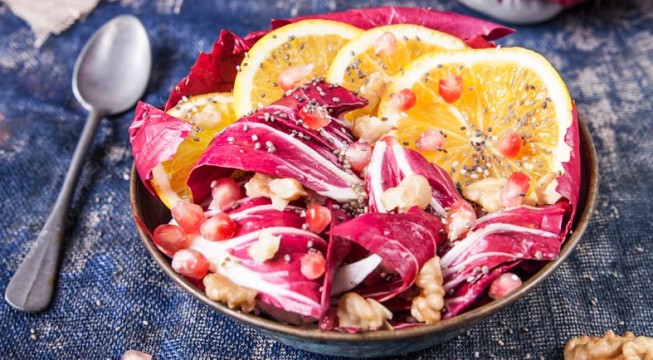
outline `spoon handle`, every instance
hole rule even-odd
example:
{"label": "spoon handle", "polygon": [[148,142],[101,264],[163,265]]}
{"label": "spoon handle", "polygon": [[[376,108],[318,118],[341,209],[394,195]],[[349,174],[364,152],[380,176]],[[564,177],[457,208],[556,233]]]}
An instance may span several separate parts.
{"label": "spoon handle", "polygon": [[92,109],[89,115],[78,143],[57,200],[45,224],[41,230],[36,241],[10,281],[6,289],[5,298],[8,304],[18,310],[28,312],[39,312],[45,310],[50,304],[56,283],[60,256],[68,211],[80,172],[83,166],[86,153],[92,143],[95,134],[102,114]]}

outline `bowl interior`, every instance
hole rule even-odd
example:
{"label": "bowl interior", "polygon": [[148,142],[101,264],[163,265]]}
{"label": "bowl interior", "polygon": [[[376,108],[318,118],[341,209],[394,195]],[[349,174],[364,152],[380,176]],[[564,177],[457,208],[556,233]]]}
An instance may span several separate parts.
{"label": "bowl interior", "polygon": [[[253,326],[264,333],[287,344],[310,351],[336,355],[369,356],[399,354],[432,346],[454,336],[492,314],[517,301],[545,279],[556,269],[573,250],[586,228],[595,205],[598,188],[598,167],[595,147],[585,126],[579,118],[581,154],[582,179],[579,203],[571,234],[563,245],[559,258],[548,263],[524,282],[523,286],[508,296],[491,302],[436,324],[421,326],[398,330],[385,330],[355,334],[349,334],[337,332],[327,332],[284,324],[264,317],[246,314],[232,310],[220,303],[211,300],[200,290],[171,268],[169,259],[158,250],[152,241],[151,233],[157,225],[167,222],[171,217],[169,210],[144,187],[136,171],[132,169],[130,188],[132,209],[139,234],[150,254],[160,267],[172,280],[199,300],[223,314],[243,323]],[[380,347],[378,342],[385,342]]]}

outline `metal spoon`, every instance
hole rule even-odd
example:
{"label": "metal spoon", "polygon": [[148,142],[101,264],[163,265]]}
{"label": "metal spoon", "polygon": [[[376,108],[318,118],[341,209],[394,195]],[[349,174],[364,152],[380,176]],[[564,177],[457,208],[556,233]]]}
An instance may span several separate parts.
{"label": "metal spoon", "polygon": [[100,120],[104,117],[120,113],[132,108],[144,92],[148,83],[151,71],[151,50],[148,36],[141,22],[134,16],[127,15],[117,17],[100,28],[85,45],[75,63],[72,85],[77,100],[90,112],[55,205],[35,243],[10,281],[5,292],[5,300],[13,307],[24,312],[37,312],[45,310],[50,304],[57,278],[59,261],[68,210],[84,160],[85,155],[93,140]]}

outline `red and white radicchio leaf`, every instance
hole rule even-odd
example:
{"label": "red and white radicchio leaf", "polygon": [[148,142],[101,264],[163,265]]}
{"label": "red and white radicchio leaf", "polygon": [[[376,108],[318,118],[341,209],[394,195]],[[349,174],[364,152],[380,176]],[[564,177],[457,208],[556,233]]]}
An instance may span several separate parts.
{"label": "red and white radicchio leaf", "polygon": [[458,314],[470,306],[480,297],[495,278],[525,260],[554,260],[559,254],[562,241],[561,236],[568,208],[567,204],[562,202],[555,205],[540,207],[521,206],[497,212],[481,218],[464,239],[456,242],[441,256],[440,263],[443,270],[444,286],[447,293],[445,300],[446,313],[445,317],[449,318]]}
{"label": "red and white radicchio leaf", "polygon": [[[329,240],[326,257],[327,265],[323,285],[321,302],[323,306],[328,307],[330,302],[330,296],[332,292],[333,281],[337,270],[341,269],[341,265],[349,253],[351,247],[349,241],[341,237],[329,234]],[[348,220],[352,217],[347,212],[338,207],[334,208],[330,202],[326,205],[331,211],[331,222],[330,227],[333,229],[339,224]]]}
{"label": "red and white radicchio leaf", "polygon": [[269,198],[257,197],[255,198],[245,198],[235,203],[234,209],[227,211],[227,213],[236,224],[237,228],[236,237],[271,227],[291,227],[301,229],[306,220],[301,215],[305,210],[304,208],[295,206],[288,206],[282,211],[275,209]]}
{"label": "red and white radicchio leaf", "polygon": [[171,116],[159,109],[149,104],[143,102],[139,102],[136,107],[134,119],[129,128],[130,141],[134,158],[134,164],[139,175],[145,186],[150,192],[154,194],[154,192],[149,181],[152,179],[152,170],[159,164],[172,158],[176,152],[178,147],[184,140],[192,130],[192,125],[187,122]]}
{"label": "red and white radicchio leaf", "polygon": [[[212,180],[227,175],[233,169],[256,172],[276,177],[297,179],[304,186],[337,201],[345,201],[358,199],[362,185],[361,179],[345,166],[342,160],[336,153],[341,153],[355,141],[347,122],[338,118],[341,113],[366,105],[366,100],[341,87],[331,85],[324,82],[313,82],[298,89],[293,93],[250,115],[242,118],[219,133],[214,139],[189,175],[188,184],[193,194],[193,199],[203,199],[209,191],[209,185]],[[299,111],[306,106],[315,106],[325,108],[332,117],[328,125],[318,130],[312,130],[304,126]],[[327,96],[320,96],[321,92]]]}
{"label": "red and white radicchio leaf", "polygon": [[419,271],[424,263],[435,255],[437,248],[437,244],[443,243],[442,225],[437,223],[436,218],[428,218],[422,215],[423,211],[417,208],[412,208],[408,213],[400,214],[366,213],[337,226],[330,231],[330,235],[341,237],[358,244],[370,252],[377,255],[383,260],[383,264],[393,270],[398,277],[384,284],[362,289],[357,292],[366,297],[370,297],[380,301],[388,300],[412,285]]}
{"label": "red and white radicchio leaf", "polygon": [[274,236],[280,236],[279,250],[272,259],[262,262],[256,262],[250,257],[248,250],[251,245],[258,241],[260,231],[255,231],[224,241],[210,241],[199,236],[192,240],[190,248],[200,251],[211,264],[211,268],[224,275],[235,284],[259,291],[257,298],[260,301],[286,311],[314,318],[320,318],[326,310],[321,301],[322,293],[320,289],[322,282],[321,278],[311,280],[306,278],[301,272],[301,257],[307,253],[309,248],[326,253],[327,243],[319,236],[311,232],[287,226],[267,227],[266,232]]}
{"label": "red and white radicchio leaf", "polygon": [[165,111],[176,105],[183,96],[187,97],[214,92],[229,92],[233,89],[233,85],[237,72],[237,67],[242,62],[245,53],[254,43],[259,37],[254,36],[247,39],[243,39],[236,35],[226,30],[222,30],[210,53],[200,53],[189,74],[185,77],[175,86],[168,99],[165,106]]}
{"label": "red and white radicchio leaf", "polygon": [[[470,46],[476,48],[491,47],[495,45],[490,41],[501,38],[514,32],[514,30],[491,22],[459,14],[432,10],[428,8],[387,6],[367,9],[356,9],[333,13],[309,15],[291,19],[277,20],[272,20],[272,28],[276,29],[289,23],[309,19],[327,19],[347,23],[365,30],[380,26],[395,24],[416,24],[451,34],[463,40]],[[259,37],[261,32],[252,34]]]}
{"label": "red and white radicchio leaf", "polygon": [[448,173],[436,165],[429,163],[421,154],[400,145],[394,137],[388,136],[376,142],[369,165],[368,164],[365,174],[366,189],[368,193],[370,210],[378,212],[388,212],[380,199],[387,189],[397,186],[407,176],[414,174],[421,175],[427,179],[432,190],[432,197],[430,205],[439,215],[446,216],[445,208],[449,207],[462,198]]}

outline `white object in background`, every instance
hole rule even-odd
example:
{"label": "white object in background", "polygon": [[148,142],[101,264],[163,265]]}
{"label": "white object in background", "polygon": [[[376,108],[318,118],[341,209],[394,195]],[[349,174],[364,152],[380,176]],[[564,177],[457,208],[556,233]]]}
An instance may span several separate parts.
{"label": "white object in background", "polygon": [[17,16],[24,20],[28,23],[35,35],[35,47],[40,47],[52,33],[57,35],[67,29],[80,18],[84,17],[92,11],[100,1],[97,0],[4,0],[5,5]]}
{"label": "white object in background", "polygon": [[490,16],[499,20],[514,24],[532,24],[542,22],[551,19],[563,10],[562,6],[551,1],[535,0],[457,0],[461,3],[472,9]]}

